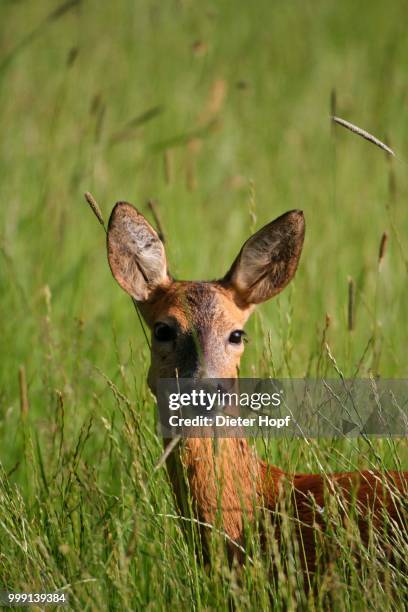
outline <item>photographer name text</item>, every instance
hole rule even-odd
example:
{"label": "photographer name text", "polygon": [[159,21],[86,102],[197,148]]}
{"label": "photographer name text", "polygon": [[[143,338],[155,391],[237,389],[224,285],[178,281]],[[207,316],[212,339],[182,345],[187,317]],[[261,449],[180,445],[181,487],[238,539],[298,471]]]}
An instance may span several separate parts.
{"label": "photographer name text", "polygon": [[188,418],[176,415],[170,415],[168,422],[171,427],[257,427],[269,427],[279,429],[284,427],[288,427],[291,419],[289,415],[283,418],[276,418],[263,415],[257,415],[257,417],[234,417],[227,415],[205,416],[199,415],[194,417]]}

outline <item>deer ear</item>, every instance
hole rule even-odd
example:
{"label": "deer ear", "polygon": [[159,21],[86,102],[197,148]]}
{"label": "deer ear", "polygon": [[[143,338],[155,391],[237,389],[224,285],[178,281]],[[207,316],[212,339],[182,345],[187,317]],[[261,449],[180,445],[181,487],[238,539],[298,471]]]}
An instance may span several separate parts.
{"label": "deer ear", "polygon": [[167,271],[167,265],[164,247],[156,232],[143,216],[131,205],[125,202],[120,202],[115,205],[109,220],[107,238],[107,244],[108,260],[113,276],[122,288],[137,301],[143,302],[148,301],[157,288],[170,282],[170,278]]}
{"label": "deer ear", "polygon": [[293,277],[296,271],[303,245],[305,229],[304,217],[302,211],[295,210],[286,213],[262,228],[247,240],[228,272],[221,282],[224,286],[229,287],[237,293],[240,300],[247,304],[256,304],[266,301],[280,292],[289,282]]}

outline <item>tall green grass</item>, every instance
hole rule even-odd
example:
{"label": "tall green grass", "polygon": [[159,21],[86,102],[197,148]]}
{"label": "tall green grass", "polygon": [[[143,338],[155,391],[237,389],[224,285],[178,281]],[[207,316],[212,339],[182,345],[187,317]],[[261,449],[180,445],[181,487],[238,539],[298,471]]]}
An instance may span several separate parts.
{"label": "tall green grass", "polygon": [[[408,585],[401,571],[386,564],[385,579],[372,549],[362,550],[356,532],[339,527],[328,542],[342,552],[321,577],[318,593],[303,593],[289,521],[284,549],[261,553],[255,527],[248,537],[248,559],[242,572],[226,564],[222,535],[214,529],[215,562],[210,569],[202,567],[185,541],[164,468],[153,471],[163,449],[156,434],[154,402],[146,387],[149,351],[132,307],[111,278],[106,259],[104,237],[83,200],[85,190],[94,193],[106,217],[116,200],[130,200],[152,219],[147,202],[154,199],[165,232],[172,273],[179,278],[215,278],[225,273],[248,233],[290,208],[304,209],[307,226],[306,241],[297,278],[281,296],[260,308],[249,325],[250,341],[242,365],[242,375],[311,376],[325,375],[406,377],[408,289],[407,124],[404,111],[407,101],[408,40],[404,33],[405,2],[289,2],[148,2],[83,0],[60,5],[50,0],[1,2],[0,121],[1,125],[0,212],[0,586],[9,590],[66,589],[73,609],[229,609],[256,609],[274,603],[276,610],[303,606],[338,609],[389,608],[402,606]],[[269,460],[290,471],[326,471],[373,467],[408,467],[406,440],[347,441],[276,441],[259,448]],[[378,149],[329,123],[331,91],[335,90],[337,113],[388,140],[401,158],[390,163]],[[271,579],[271,558],[283,564],[276,583]],[[384,231],[390,236],[380,265],[378,251]],[[353,283],[352,326],[349,305],[349,277]],[[392,545],[403,558],[407,548],[399,541]],[[358,550],[362,569],[355,571]]]}

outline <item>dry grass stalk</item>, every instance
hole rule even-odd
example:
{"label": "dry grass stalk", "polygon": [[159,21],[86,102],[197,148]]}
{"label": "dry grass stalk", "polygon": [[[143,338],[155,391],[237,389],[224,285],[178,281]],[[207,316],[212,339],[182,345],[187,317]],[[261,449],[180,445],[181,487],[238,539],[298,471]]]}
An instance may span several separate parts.
{"label": "dry grass stalk", "polygon": [[22,364],[19,368],[19,381],[20,401],[20,405],[21,415],[25,418],[27,417],[29,410],[28,391],[27,387],[26,374],[25,368]]}
{"label": "dry grass stalk", "polygon": [[205,124],[212,120],[219,114],[222,109],[227,93],[227,83],[224,79],[218,78],[213,83],[210,90],[206,105],[199,119],[199,124]]}
{"label": "dry grass stalk", "polygon": [[95,118],[94,136],[95,144],[99,142],[101,137],[103,122],[104,122],[106,107],[103,101],[100,91],[94,95],[90,107],[90,114],[94,116]]}
{"label": "dry grass stalk", "polygon": [[151,212],[155,222],[158,234],[159,237],[162,242],[165,243],[165,236],[158,209],[157,204],[154,200],[149,200],[147,204]]}
{"label": "dry grass stalk", "polygon": [[73,66],[78,56],[79,52],[79,48],[77,47],[73,47],[69,50],[67,58],[67,66],[69,67]]}
{"label": "dry grass stalk", "polygon": [[168,443],[158,462],[156,464],[154,468],[154,472],[160,469],[164,464],[169,456],[176,447],[180,441],[181,439],[181,435],[177,435]]}
{"label": "dry grass stalk", "polygon": [[379,265],[381,264],[383,260],[386,253],[386,251],[388,240],[388,233],[385,231],[382,235],[380,243],[378,261]]}
{"label": "dry grass stalk", "polygon": [[201,57],[207,54],[208,50],[208,44],[205,42],[201,40],[197,40],[192,44],[191,48],[194,55],[198,57]]}
{"label": "dry grass stalk", "polygon": [[132,140],[138,135],[139,129],[146,123],[152,120],[164,112],[164,106],[158,105],[148,109],[140,114],[134,117],[125,124],[124,127],[115,132],[110,136],[109,143],[111,145]]}
{"label": "dry grass stalk", "polygon": [[90,192],[85,192],[84,196],[90,207],[94,213],[100,224],[105,228],[105,223],[100,209],[95,199]]}
{"label": "dry grass stalk", "polygon": [[255,184],[253,180],[251,178],[250,182],[249,205],[249,213],[251,225],[250,226],[251,231],[254,232],[255,230],[256,225],[257,221],[256,208],[256,199]]}
{"label": "dry grass stalk", "polygon": [[47,16],[46,21],[53,21],[58,19],[71,9],[81,4],[82,0],[68,0],[63,3],[55,9]]}
{"label": "dry grass stalk", "polygon": [[395,152],[383,142],[365,130],[345,120],[335,116],[332,116],[332,121],[337,124],[342,126],[365,139],[385,151],[390,155],[395,156]]}
{"label": "dry grass stalk", "polygon": [[201,150],[202,146],[202,140],[197,137],[192,137],[188,142],[186,148],[186,153],[187,155],[185,168],[186,174],[186,186],[189,191],[195,191],[197,187],[197,183],[196,160],[198,155]]}

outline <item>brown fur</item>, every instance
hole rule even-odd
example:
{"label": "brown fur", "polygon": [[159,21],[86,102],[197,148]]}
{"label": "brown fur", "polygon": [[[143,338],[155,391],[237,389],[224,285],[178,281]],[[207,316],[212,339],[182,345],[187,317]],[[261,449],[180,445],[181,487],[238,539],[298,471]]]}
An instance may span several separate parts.
{"label": "brown fur", "polygon": [[[317,529],[324,531],[327,527],[325,511],[327,496],[336,496],[341,515],[345,518],[347,508],[354,507],[359,515],[358,525],[362,542],[368,544],[369,525],[368,516],[373,515],[372,527],[381,532],[385,511],[388,515],[391,529],[407,530],[406,509],[399,499],[408,494],[408,473],[389,472],[385,473],[367,471],[331,474],[326,476],[315,474],[289,474],[258,459],[246,439],[220,439],[216,448],[214,440],[207,438],[183,440],[181,449],[172,453],[167,461],[169,475],[180,511],[187,517],[189,513],[186,503],[188,491],[191,497],[194,512],[198,521],[214,525],[219,522],[220,510],[222,527],[227,536],[239,544],[244,544],[244,523],[253,519],[255,507],[264,508],[269,515],[271,522],[277,526],[276,537],[280,540],[279,517],[280,501],[282,493],[290,495],[285,507],[293,517],[294,530],[301,545],[301,560],[305,569],[312,575],[316,569],[316,549]],[[240,557],[238,549],[227,542],[230,554]],[[205,527],[201,531],[204,544],[208,533]],[[187,486],[183,478],[184,473],[187,479]]]}
{"label": "brown fur", "polygon": [[152,336],[152,357],[148,380],[152,391],[156,391],[156,381],[160,378],[173,378],[176,371],[179,378],[235,378],[244,346],[228,346],[228,334],[235,329],[243,327],[252,309],[247,305],[238,305],[231,298],[231,291],[217,282],[201,282],[173,281],[169,287],[164,290],[159,288],[152,296],[150,302],[139,305],[143,316],[151,329],[159,321],[174,325],[178,332],[178,338],[173,344],[161,345]]}
{"label": "brown fur", "polygon": [[[244,521],[253,519],[256,501],[258,496],[257,487],[260,480],[259,465],[246,440],[236,439],[220,439],[216,441],[210,438],[191,438],[183,440],[181,448],[173,452],[167,460],[167,466],[178,506],[184,516],[189,516],[189,509],[187,505],[188,493],[191,497],[193,511],[199,522],[219,526],[235,542],[243,545]],[[200,530],[205,554],[208,534],[206,526]],[[229,552],[235,556],[238,550],[234,545],[229,544]]]}
{"label": "brown fur", "polygon": [[[157,323],[170,325],[174,332],[174,339],[164,342],[152,337],[152,357],[148,383],[154,393],[158,378],[182,377],[197,378],[235,378],[244,346],[228,342],[231,331],[242,329],[255,304],[270,298],[283,289],[295,274],[304,240],[304,220],[301,211],[291,211],[261,229],[245,243],[229,271],[222,280],[211,282],[174,281],[169,275],[163,246],[156,233],[144,218],[130,204],[120,203],[113,210],[109,224],[108,241],[108,256],[112,272],[118,282],[137,302],[145,320],[153,331]],[[188,515],[188,500],[190,495],[193,511],[199,522],[213,525],[220,521],[227,536],[237,543],[243,543],[245,520],[252,521],[256,506],[263,506],[275,522],[280,498],[287,490],[299,540],[303,543],[305,567],[314,572],[316,561],[315,535],[317,530],[326,528],[325,506],[327,497],[335,498],[345,519],[345,508],[355,500],[360,516],[358,523],[363,541],[368,542],[367,514],[373,511],[375,525],[381,526],[385,510],[392,521],[401,528],[405,526],[402,505],[395,501],[395,490],[406,497],[408,473],[389,473],[385,475],[368,472],[342,473],[325,476],[317,474],[288,474],[259,460],[245,439],[227,439],[191,438],[182,441],[180,446],[167,458],[167,467],[180,511]],[[206,528],[201,532],[205,542]]]}
{"label": "brown fur", "polygon": [[[316,570],[316,542],[319,531],[325,531],[332,516],[327,509],[327,499],[334,496],[341,521],[345,522],[352,507],[358,516],[358,527],[362,543],[368,545],[370,521],[372,516],[371,526],[380,538],[385,535],[382,530],[386,513],[389,530],[396,529],[407,533],[406,505],[400,500],[408,494],[408,474],[393,471],[385,473],[370,471],[335,473],[324,476],[319,474],[286,474],[277,468],[263,463],[261,467],[261,482],[264,507],[272,512],[272,521],[276,520],[273,512],[279,508],[280,486],[289,491],[291,511],[294,521],[296,535],[301,545],[301,561],[310,574]],[[277,534],[278,539],[280,531],[278,527]]]}

